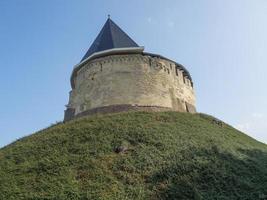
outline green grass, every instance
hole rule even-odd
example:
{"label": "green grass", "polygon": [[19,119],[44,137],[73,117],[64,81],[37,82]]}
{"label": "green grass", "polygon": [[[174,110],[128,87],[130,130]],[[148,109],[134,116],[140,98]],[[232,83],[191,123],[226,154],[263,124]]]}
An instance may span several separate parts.
{"label": "green grass", "polygon": [[[132,112],[83,118],[66,123],[60,123],[37,133],[21,139],[5,147],[0,150],[0,199],[7,200],[12,199],[16,200],[23,199],[41,200],[82,199],[163,199],[203,199],[207,200],[222,199],[237,199],[246,200],[267,199],[267,145],[258,142],[224,123],[220,123],[208,115],[170,112],[157,113]],[[127,151],[123,153],[116,153],[115,149],[121,146],[127,147]]]}

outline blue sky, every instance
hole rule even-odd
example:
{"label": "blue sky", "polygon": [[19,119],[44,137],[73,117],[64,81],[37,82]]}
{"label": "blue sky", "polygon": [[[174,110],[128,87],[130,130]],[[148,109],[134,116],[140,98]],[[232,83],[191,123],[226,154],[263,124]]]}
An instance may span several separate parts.
{"label": "blue sky", "polygon": [[48,126],[63,119],[63,112],[68,101],[68,93],[70,89],[69,79],[73,66],[79,62],[107,19],[107,14],[140,45],[145,47],[146,51],[163,55],[183,64],[190,72],[193,78],[197,99],[197,111],[212,114],[260,141],[267,143],[267,6],[267,0],[137,0],[133,1],[117,0],[48,0],[44,1],[28,0],[1,0],[0,5],[0,68],[1,72],[0,87],[0,100],[1,104],[0,121],[0,147]]}

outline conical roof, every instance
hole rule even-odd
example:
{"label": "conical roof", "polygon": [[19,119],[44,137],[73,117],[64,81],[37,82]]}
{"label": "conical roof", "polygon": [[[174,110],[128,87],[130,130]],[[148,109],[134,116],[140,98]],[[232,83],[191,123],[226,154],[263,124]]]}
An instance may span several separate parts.
{"label": "conical roof", "polygon": [[117,48],[137,47],[139,47],[137,43],[132,40],[124,31],[109,18],[108,18],[106,22],[100,32],[87,52],[84,56],[81,61],[83,61],[94,53],[110,49]]}

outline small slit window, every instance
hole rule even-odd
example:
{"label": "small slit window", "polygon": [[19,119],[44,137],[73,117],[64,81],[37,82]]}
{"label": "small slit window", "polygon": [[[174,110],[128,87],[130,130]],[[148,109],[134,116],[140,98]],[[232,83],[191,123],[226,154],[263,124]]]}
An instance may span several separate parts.
{"label": "small slit window", "polygon": [[178,68],[177,67],[175,68],[176,76],[178,76]]}

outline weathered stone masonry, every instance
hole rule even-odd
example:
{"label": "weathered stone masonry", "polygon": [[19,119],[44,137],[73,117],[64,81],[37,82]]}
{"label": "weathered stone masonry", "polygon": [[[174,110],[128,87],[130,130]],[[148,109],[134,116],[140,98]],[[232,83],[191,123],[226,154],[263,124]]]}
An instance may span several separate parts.
{"label": "weathered stone masonry", "polygon": [[72,109],[72,115],[80,115],[84,112],[96,108],[119,105],[129,105],[129,107],[150,107],[161,108],[164,110],[170,110],[186,112],[195,112],[195,97],[192,82],[175,63],[165,59],[139,54],[131,54],[127,55],[113,55],[107,56],[90,61],[83,65],[72,78],[74,83],[69,102],[68,107]]}

